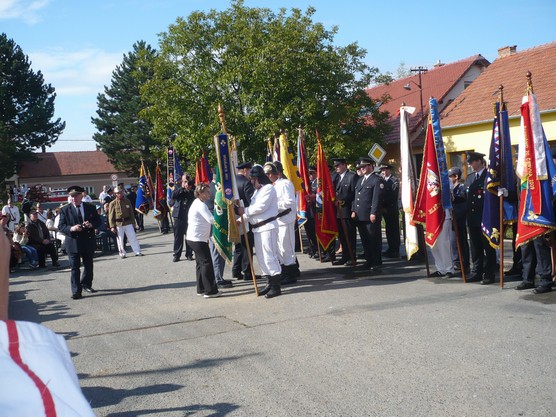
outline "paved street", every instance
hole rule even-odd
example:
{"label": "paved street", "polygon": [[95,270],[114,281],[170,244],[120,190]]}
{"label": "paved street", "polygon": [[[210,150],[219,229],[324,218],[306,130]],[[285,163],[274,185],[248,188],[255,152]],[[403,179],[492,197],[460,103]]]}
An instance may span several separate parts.
{"label": "paved street", "polygon": [[42,271],[21,270],[11,280],[10,318],[38,322],[66,337],[84,393],[98,416],[124,417],[143,416],[556,416],[555,380],[556,370],[556,292],[540,295],[515,291],[516,280],[501,287],[425,278],[424,264],[402,261],[387,261],[380,276],[320,263],[300,254],[302,275],[297,284],[283,288],[283,296],[270,300],[255,297],[252,284],[236,281],[219,299],[204,299],[195,294],[195,261],[171,262],[172,235],[161,235],[152,220],[139,238],[145,256],[121,259],[116,255],[96,257],[94,287],[99,291],[80,300],[70,300],[68,260],[62,256],[63,269]]}

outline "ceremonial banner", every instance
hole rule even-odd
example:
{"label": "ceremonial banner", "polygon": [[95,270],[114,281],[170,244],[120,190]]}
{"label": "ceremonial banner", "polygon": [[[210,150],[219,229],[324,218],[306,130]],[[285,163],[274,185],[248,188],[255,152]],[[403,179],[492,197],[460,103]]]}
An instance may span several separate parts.
{"label": "ceremonial banner", "polygon": [[301,191],[302,187],[301,182],[302,184],[301,176],[296,166],[297,158],[293,155],[293,151],[285,134],[283,133],[279,136],[280,150],[280,161],[282,164],[285,176],[293,183],[295,192]]}
{"label": "ceremonial banner", "polygon": [[518,229],[516,239],[516,248],[556,228],[554,213],[552,207],[552,199],[556,192],[556,172],[546,137],[543,129],[535,95],[531,91],[523,100],[521,107],[521,116],[522,136],[519,142],[517,173],[521,180],[521,197],[518,218]]}
{"label": "ceremonial banner", "polygon": [[316,199],[316,208],[315,229],[317,240],[325,251],[338,235],[336,215],[334,205],[335,197],[335,193],[325,154],[317,134],[318,145],[317,162],[317,173],[318,185]]}
{"label": "ceremonial banner", "polygon": [[195,182],[196,185],[202,182],[206,183],[210,183],[212,180],[212,174],[208,160],[205,153],[203,152],[201,159],[197,161],[196,165]]}
{"label": "ceremonial banner", "polygon": [[[230,212],[233,212],[234,201],[237,197],[235,181],[235,167],[232,166],[232,161],[229,143],[229,139],[227,134],[222,133],[214,137],[215,147],[217,155],[218,170],[221,176],[217,179],[217,183],[220,181],[222,193],[222,197],[225,201]],[[229,216],[227,229],[228,233],[228,240],[234,243],[238,243],[240,239],[239,231],[235,219],[235,215],[233,216]]]}
{"label": "ceremonial banner", "polygon": [[404,212],[406,234],[405,247],[408,261],[419,249],[418,242],[418,232],[417,228],[412,221],[411,217],[414,207],[414,193],[416,186],[415,170],[412,157],[409,133],[409,116],[415,112],[415,107],[402,106],[400,109],[400,137],[401,175],[401,199]]}
{"label": "ceremonial banner", "polygon": [[431,119],[429,116],[425,146],[424,147],[424,156],[414,209],[412,219],[416,223],[424,224],[425,230],[425,242],[431,247],[433,247],[442,229],[445,217],[445,213],[442,201],[442,187],[440,175],[439,163]]}
{"label": "ceremonial banner", "polygon": [[148,214],[150,208],[149,195],[147,184],[147,179],[145,171],[144,163],[142,161],[139,176],[137,191],[136,205],[135,210],[145,215]]}
{"label": "ceremonial banner", "polygon": [[[511,144],[507,111],[504,104],[501,109],[500,103],[495,103],[495,117],[493,123],[493,130],[489,155],[489,164],[487,168],[486,181],[486,187],[489,192],[484,194],[484,204],[482,220],[482,231],[492,247],[498,249],[501,241],[500,202],[498,194],[498,189],[503,188],[507,189],[509,194],[515,195],[516,189],[512,160]],[[515,207],[510,203],[504,201],[504,215],[503,224],[510,224],[514,222],[516,218]]]}
{"label": "ceremonial banner", "polygon": [[[228,205],[223,197],[222,186],[220,179],[220,172],[217,165],[215,169],[216,187],[216,191],[214,205],[214,213],[213,213],[215,221],[212,227],[212,234],[211,239],[220,255],[229,263],[231,263],[233,258],[233,244],[228,238],[229,231],[228,230],[229,219],[228,212]],[[235,215],[232,216],[235,221]]]}
{"label": "ceremonial banner", "polygon": [[174,157],[174,151],[173,147],[167,147],[167,175],[166,202],[170,202],[171,198],[171,194],[175,184],[175,180]]}
{"label": "ceremonial banner", "polygon": [[448,176],[448,170],[445,150],[442,136],[437,102],[435,98],[431,98],[429,101],[430,109],[430,115],[434,137],[435,146],[441,185],[442,205],[444,210],[453,208],[452,207],[450,185],[450,180]]}
{"label": "ceremonial banner", "polygon": [[165,198],[164,187],[160,167],[157,163],[156,170],[156,188],[154,206],[154,211],[153,209],[154,217],[158,220],[163,219],[166,215],[167,211]]}
{"label": "ceremonial banner", "polygon": [[310,191],[309,171],[306,154],[303,131],[300,128],[297,145],[297,164],[302,181],[301,186],[302,187],[297,196],[297,215],[299,227],[303,226],[307,220],[307,202],[306,198]]}

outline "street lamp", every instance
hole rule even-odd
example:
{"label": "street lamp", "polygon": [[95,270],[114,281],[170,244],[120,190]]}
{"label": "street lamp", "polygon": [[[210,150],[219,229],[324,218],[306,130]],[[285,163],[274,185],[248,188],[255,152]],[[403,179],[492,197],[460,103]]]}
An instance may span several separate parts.
{"label": "street lamp", "polygon": [[407,91],[411,90],[411,83],[413,83],[419,88],[420,104],[420,111],[422,127],[423,132],[425,129],[425,125],[423,109],[422,85],[422,73],[426,72],[429,70],[427,68],[420,66],[419,67],[413,68],[410,69],[411,72],[417,72],[419,77],[419,83],[413,82],[415,81],[410,80],[408,84],[404,85],[404,89],[409,90]]}

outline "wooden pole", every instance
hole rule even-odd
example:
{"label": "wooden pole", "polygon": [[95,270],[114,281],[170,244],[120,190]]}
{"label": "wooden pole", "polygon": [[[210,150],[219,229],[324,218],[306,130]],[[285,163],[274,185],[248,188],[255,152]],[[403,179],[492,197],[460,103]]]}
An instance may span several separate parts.
{"label": "wooden pole", "polygon": [[465,267],[462,253],[462,249],[460,243],[458,225],[457,226],[457,221],[454,215],[454,211],[452,208],[452,225],[454,232],[456,240],[456,244],[458,253],[459,262],[460,262],[462,278],[464,283],[467,283],[465,271]]}
{"label": "wooden pole", "polygon": [[[253,260],[249,240],[247,229],[245,225],[245,221],[243,214],[240,215],[243,234],[243,238],[245,239],[246,245],[251,274],[255,291],[256,296],[259,297],[259,292],[256,280],[256,276],[254,271]],[[218,106],[218,113],[222,129],[222,133],[227,134],[225,122],[225,114],[223,108],[220,103]],[[232,215],[235,216],[235,212],[233,212],[228,206],[228,216]],[[236,205],[243,207],[242,202],[236,199]],[[235,176],[232,176],[234,182],[235,180]],[[241,235],[240,240],[239,244],[241,244]]]}

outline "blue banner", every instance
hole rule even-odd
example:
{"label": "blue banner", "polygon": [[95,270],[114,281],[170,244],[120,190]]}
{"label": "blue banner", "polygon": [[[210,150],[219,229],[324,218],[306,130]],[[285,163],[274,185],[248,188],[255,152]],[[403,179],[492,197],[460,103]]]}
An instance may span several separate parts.
{"label": "blue banner", "polygon": [[233,191],[234,168],[231,162],[231,157],[229,149],[229,140],[227,134],[219,134],[217,138],[218,148],[218,162],[220,170],[222,183],[222,189],[224,198],[229,201],[233,201],[234,196]]}
{"label": "blue banner", "polygon": [[450,187],[450,181],[448,175],[448,170],[445,150],[442,136],[437,102],[435,98],[431,98],[429,102],[430,108],[430,113],[436,150],[441,186],[442,199],[443,209],[451,209],[452,207]]}

